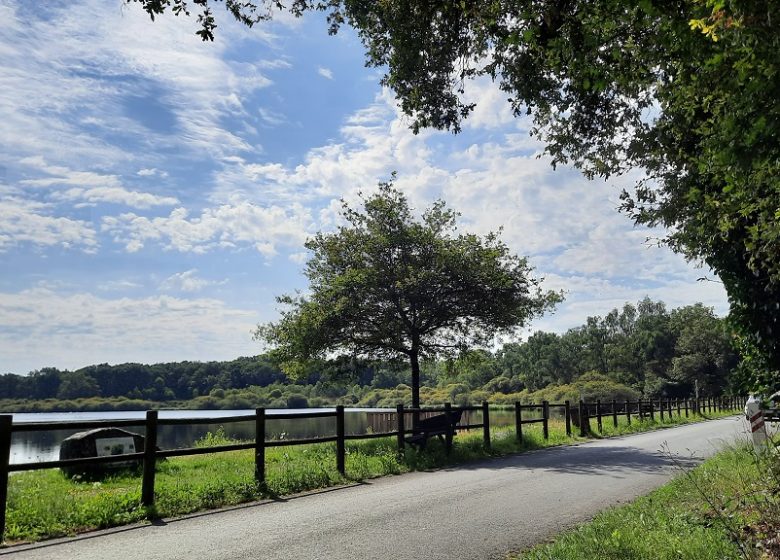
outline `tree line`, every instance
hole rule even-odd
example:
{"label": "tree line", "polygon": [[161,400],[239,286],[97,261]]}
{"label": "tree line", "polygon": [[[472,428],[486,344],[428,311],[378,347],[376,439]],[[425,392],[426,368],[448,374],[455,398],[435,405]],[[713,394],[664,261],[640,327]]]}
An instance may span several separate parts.
{"label": "tree line", "polygon": [[[589,384],[607,384],[606,394],[683,397],[699,392],[703,396],[717,395],[729,390],[729,376],[738,363],[725,320],[716,316],[712,309],[699,303],[670,310],[664,303],[646,298],[634,305],[629,303],[602,316],[588,317],[585,323],[562,334],[538,331],[523,341],[509,342],[496,351],[472,350],[451,359],[428,360],[420,366],[423,401],[501,400],[501,395],[527,395],[562,387],[578,387],[579,394],[587,393]],[[407,401],[411,372],[408,363],[397,361],[371,361],[345,358],[319,361],[293,379],[287,377],[270,354],[219,362],[177,362],[148,365],[135,363],[93,365],[71,371],[48,367],[24,375],[10,374],[0,375],[0,399],[140,399],[160,402],[197,401],[198,407],[295,406],[322,405],[337,402],[375,406]]]}

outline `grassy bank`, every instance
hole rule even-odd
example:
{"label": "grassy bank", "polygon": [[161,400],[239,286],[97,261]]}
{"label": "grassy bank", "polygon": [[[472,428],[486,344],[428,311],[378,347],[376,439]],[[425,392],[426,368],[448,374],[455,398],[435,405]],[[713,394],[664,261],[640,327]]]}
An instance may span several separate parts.
{"label": "grassy bank", "polygon": [[554,541],[518,555],[509,555],[512,560],[631,560],[636,559],[679,560],[780,559],[780,543],[776,540],[780,529],[780,473],[776,456],[758,458],[749,446],[732,447],[715,456],[693,471],[682,473],[672,482],[628,505],[612,509],[599,515],[591,522],[558,537]]}
{"label": "grassy bank", "polygon": [[[566,436],[563,421],[551,420],[548,440],[543,439],[540,424],[524,426],[524,440],[518,443],[513,429],[496,429],[491,432],[492,444],[488,449],[483,444],[481,430],[458,434],[450,456],[435,439],[423,453],[409,448],[399,457],[394,438],[347,442],[346,477],[342,477],[335,468],[335,444],[317,444],[302,446],[268,448],[266,458],[266,488],[259,487],[254,480],[254,459],[251,450],[168,459],[158,464],[156,484],[156,504],[153,512],[140,507],[140,477],[135,472],[125,472],[97,481],[69,479],[56,469],[20,473],[10,477],[6,537],[7,542],[35,540],[124,524],[157,516],[167,517],[270,497],[285,495],[382,476],[435,468],[528,450],[580,441],[584,438]],[[699,417],[667,419],[663,424],[656,415],[656,421],[632,419],[630,426],[623,417],[615,429],[610,418],[605,418],[603,436],[627,434],[697,421]],[[205,446],[228,443],[220,432],[203,439],[199,444]]]}

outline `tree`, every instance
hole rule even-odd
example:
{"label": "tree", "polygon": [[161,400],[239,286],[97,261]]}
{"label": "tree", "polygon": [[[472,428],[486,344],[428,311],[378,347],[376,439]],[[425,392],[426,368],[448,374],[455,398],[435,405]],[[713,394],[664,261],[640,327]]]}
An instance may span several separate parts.
{"label": "tree", "polygon": [[[778,255],[780,191],[780,64],[780,32],[775,24],[780,18],[780,3],[773,0],[533,0],[499,1],[397,0],[364,3],[353,0],[293,0],[287,7],[279,0],[250,3],[226,0],[225,5],[234,16],[248,25],[270,18],[275,9],[287,9],[297,16],[309,10],[326,10],[331,33],[346,22],[356,28],[365,46],[368,65],[387,69],[381,83],[394,90],[415,131],[427,126],[457,131],[476,105],[466,96],[466,81],[484,76],[499,82],[516,114],[532,114],[535,133],[544,139],[554,164],[571,162],[590,176],[611,177],[639,167],[647,174],[624,198],[623,208],[637,223],[670,228],[664,241],[676,251],[710,266],[725,284],[731,306],[731,320],[742,336],[740,345],[766,367],[780,369],[780,261]],[[213,40],[214,20],[207,0],[191,1],[200,7],[201,37]],[[163,12],[171,0],[136,0],[152,15]],[[186,13],[186,0],[174,0],[172,11]]]}
{"label": "tree", "polygon": [[61,377],[61,381],[57,393],[56,398],[61,399],[69,399],[95,397],[100,395],[100,389],[95,379],[82,372],[78,371],[76,372],[64,372]]}
{"label": "tree", "polygon": [[737,361],[732,349],[724,321],[715,316],[712,309],[699,304],[675,309],[671,314],[671,322],[677,337],[675,348],[675,356],[672,361],[671,377],[686,388],[685,394],[690,394],[696,384],[707,395],[716,395],[721,393],[727,384],[727,377],[736,365]]}
{"label": "tree", "polygon": [[389,183],[381,183],[378,193],[364,199],[364,211],[352,209],[343,201],[343,217],[347,224],[332,233],[319,233],[305,244],[312,255],[304,270],[310,284],[310,296],[282,296],[277,300],[285,306],[279,321],[258,327],[256,336],[268,343],[287,372],[303,371],[302,364],[325,355],[350,354],[357,357],[406,359],[411,366],[413,407],[419,407],[420,360],[464,351],[470,347],[488,344],[497,334],[510,332],[554,306],[562,298],[558,293],[541,291],[539,279],[533,277],[526,259],[513,255],[495,232],[482,237],[471,234],[456,234],[456,214],[438,200],[417,219],[404,195]]}

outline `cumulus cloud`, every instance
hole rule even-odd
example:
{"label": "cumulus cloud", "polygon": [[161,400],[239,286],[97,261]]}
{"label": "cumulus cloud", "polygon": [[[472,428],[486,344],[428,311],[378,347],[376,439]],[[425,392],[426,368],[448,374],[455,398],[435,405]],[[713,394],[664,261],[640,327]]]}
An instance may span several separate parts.
{"label": "cumulus cloud", "polygon": [[[483,234],[503,227],[503,237],[518,254],[530,255],[539,275],[557,279],[553,287],[567,287],[567,278],[578,287],[550,325],[560,328],[567,320],[570,327],[583,321],[582,313],[641,299],[645,295],[683,304],[682,295],[725,309],[725,298],[721,285],[700,286],[695,280],[702,273],[666,248],[647,245],[646,238],[661,236],[663,232],[637,227],[617,211],[620,189],[633,183],[639,174],[623,176],[618,184],[589,181],[574,169],[560,167],[554,172],[540,142],[529,135],[529,120],[512,116],[502,93],[491,83],[479,83],[476,89],[485,102],[470,128],[491,133],[486,137],[480,132],[480,141],[462,143],[443,133],[426,131],[414,136],[387,91],[380,94],[372,104],[348,117],[334,142],[312,149],[296,164],[233,160],[217,175],[212,199],[236,202],[264,198],[284,206],[296,200],[315,210],[316,229],[331,229],[340,223],[341,198],[359,206],[358,191],[371,191],[376,182],[398,170],[397,187],[405,192],[414,206],[421,210],[439,197],[461,213],[461,229]],[[581,288],[587,284],[602,287],[602,295]],[[304,257],[294,254],[288,257],[294,261]]]}
{"label": "cumulus cloud", "polygon": [[198,292],[210,286],[227,284],[227,280],[210,280],[197,277],[198,269],[191,269],[186,271],[174,274],[170,276],[160,284],[160,290],[167,291]]}
{"label": "cumulus cloud", "polygon": [[163,178],[169,177],[167,171],[162,171],[156,168],[141,168],[136,174],[142,177],[152,177],[157,176]]}
{"label": "cumulus cloud", "polygon": [[95,363],[146,362],[189,360],[227,360],[242,355],[252,355],[258,352],[257,342],[252,341],[251,333],[259,318],[254,312],[230,307],[221,301],[206,298],[184,299],[166,295],[137,298],[103,298],[87,293],[62,293],[46,287],[37,286],[20,292],[0,292],[0,346],[3,350],[3,366],[6,371],[21,373],[47,366],[75,368]]}
{"label": "cumulus cloud", "polygon": [[93,252],[98,248],[97,233],[91,225],[84,221],[50,215],[52,205],[12,196],[0,197],[0,252],[4,252],[14,247],[26,244],[41,246],[57,246],[65,248],[76,248],[89,253]]}
{"label": "cumulus cloud", "polygon": [[47,177],[20,180],[20,184],[30,187],[45,188],[57,186],[64,186],[69,188],[52,193],[52,197],[57,200],[92,203],[106,203],[121,204],[137,208],[146,208],[163,205],[171,206],[179,202],[177,198],[168,196],[161,196],[150,193],[128,190],[122,185],[118,176],[85,171],[75,171],[63,166],[50,165],[40,156],[23,158],[20,163],[30,166],[34,166],[36,170],[47,175]]}
{"label": "cumulus cloud", "polygon": [[128,252],[140,251],[148,241],[160,243],[165,249],[202,254],[218,248],[225,249],[251,247],[267,259],[276,255],[280,247],[300,247],[314,224],[310,211],[298,203],[288,208],[276,206],[264,207],[245,202],[238,205],[224,205],[203,210],[199,216],[191,218],[187,209],[177,208],[167,216],[150,218],[129,213],[103,218],[102,230],[110,233],[116,242],[124,244]]}
{"label": "cumulus cloud", "polygon": [[317,72],[319,75],[329,80],[333,80],[334,76],[332,70],[328,68],[322,67],[318,67]]}

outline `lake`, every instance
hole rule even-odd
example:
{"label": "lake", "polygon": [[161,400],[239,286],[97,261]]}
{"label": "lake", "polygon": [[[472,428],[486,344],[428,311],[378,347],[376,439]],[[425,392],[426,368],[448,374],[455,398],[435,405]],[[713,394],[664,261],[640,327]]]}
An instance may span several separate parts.
{"label": "lake", "polygon": [[[228,436],[242,440],[254,440],[254,422],[221,423],[218,419],[254,414],[254,410],[160,410],[159,419],[204,418],[215,418],[215,423],[195,425],[158,426],[158,446],[162,449],[168,449],[192,447],[195,441],[222,427]],[[310,408],[306,409],[267,409],[266,438],[270,440],[309,438],[334,435],[336,430],[335,418],[273,419],[278,414],[334,411],[334,408]],[[13,433],[11,449],[11,463],[58,460],[61,440],[82,430],[53,430],[49,431]],[[345,431],[348,436],[391,431],[396,427],[394,409],[367,408],[347,408],[345,412]],[[33,413],[13,413],[13,423],[141,419],[145,418],[145,411],[113,411],[107,412]],[[513,412],[508,410],[490,410],[491,426],[511,425],[514,420]],[[462,423],[482,423],[481,411],[464,413]],[[126,428],[144,434],[143,426]]]}

